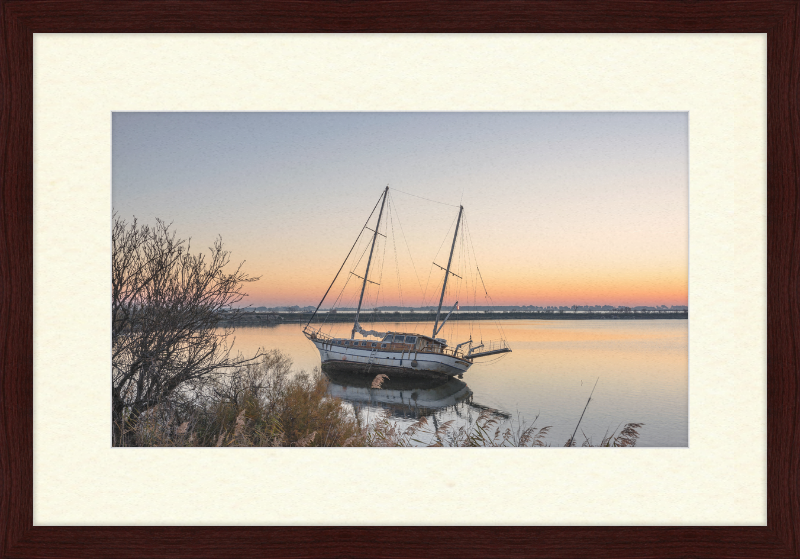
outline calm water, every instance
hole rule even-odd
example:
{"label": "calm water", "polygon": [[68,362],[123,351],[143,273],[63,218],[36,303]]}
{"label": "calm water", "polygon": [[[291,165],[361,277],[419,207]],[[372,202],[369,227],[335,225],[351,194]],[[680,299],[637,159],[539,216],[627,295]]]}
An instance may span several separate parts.
{"label": "calm water", "polygon": [[[644,423],[637,446],[688,446],[688,320],[528,320],[498,321],[513,352],[499,359],[490,357],[476,363],[464,375],[462,381],[455,380],[444,386],[412,386],[401,381],[373,395],[355,379],[334,377],[330,392],[352,403],[366,418],[373,417],[383,408],[389,408],[398,422],[411,424],[419,413],[427,415],[438,424],[453,419],[459,424],[474,422],[481,410],[488,409],[500,420],[518,417],[530,424],[538,414],[537,426],[553,426],[545,442],[561,447],[571,435],[598,376],[599,381],[576,437],[578,446],[583,441],[581,430],[597,444],[607,430],[628,422]],[[236,349],[250,354],[260,346],[281,351],[291,356],[296,368],[310,370],[320,365],[318,350],[301,334],[302,324],[288,324],[269,327],[242,327],[235,329]],[[377,323],[375,329],[427,333],[431,325],[418,323]],[[495,322],[485,321],[473,330],[473,339],[496,339]],[[454,323],[462,332],[444,333],[448,340],[462,340],[470,336],[466,326]],[[332,325],[334,335],[349,335],[350,324]]]}

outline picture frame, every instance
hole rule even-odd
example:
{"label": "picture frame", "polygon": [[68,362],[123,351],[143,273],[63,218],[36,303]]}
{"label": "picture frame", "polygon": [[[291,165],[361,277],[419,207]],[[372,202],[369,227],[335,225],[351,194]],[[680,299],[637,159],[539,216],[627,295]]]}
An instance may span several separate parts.
{"label": "picture frame", "polygon": [[[798,268],[792,249],[798,228],[793,218],[798,205],[799,120],[795,108],[799,75],[798,2],[659,3],[607,2],[470,3],[455,10],[448,4],[436,2],[319,3],[309,2],[236,2],[204,4],[201,12],[194,3],[159,3],[135,1],[111,6],[101,2],[3,2],[3,102],[2,165],[3,226],[0,237],[3,291],[2,300],[1,404],[0,456],[3,466],[3,493],[0,514],[2,557],[64,556],[83,557],[341,556],[438,555],[447,556],[613,556],[617,557],[682,556],[731,556],[800,557],[797,472],[800,468],[798,424],[797,373],[794,367],[798,318],[796,283]],[[156,32],[594,32],[607,33],[678,32],[767,33],[768,45],[768,519],[767,527],[440,527],[50,527],[33,526],[33,422],[32,418],[33,338],[33,143],[33,33]]]}

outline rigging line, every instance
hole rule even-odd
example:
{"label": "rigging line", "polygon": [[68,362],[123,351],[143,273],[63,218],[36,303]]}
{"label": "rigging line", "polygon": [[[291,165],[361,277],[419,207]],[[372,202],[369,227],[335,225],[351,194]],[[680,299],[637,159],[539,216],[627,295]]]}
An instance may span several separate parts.
{"label": "rigging line", "polygon": [[392,189],[393,191],[408,195],[414,197],[418,198],[435,203],[453,207],[460,207],[457,205],[450,204],[442,202],[441,202],[427,198],[426,198],[400,190],[394,187]]}
{"label": "rigging line", "polygon": [[503,359],[507,357],[508,353],[501,355],[493,360],[479,363],[473,363],[472,367],[473,366],[485,366],[494,363]]}
{"label": "rigging line", "polygon": [[[376,289],[374,295],[374,303],[372,303],[372,325],[377,321],[377,317],[379,304],[379,299],[381,291],[381,286],[380,284],[382,280],[382,274],[379,274],[379,284]],[[382,271],[383,262],[381,258],[381,267],[378,269]]]}
{"label": "rigging line", "polygon": [[[463,281],[465,302],[469,303],[469,295],[470,279],[469,275],[470,269],[468,265],[469,263],[469,252],[466,246],[466,226],[465,229],[462,233],[461,250],[462,267],[464,280]],[[469,326],[469,332],[471,333],[474,325],[473,325],[471,320]]]}
{"label": "rigging line", "polygon": [[[335,309],[336,305],[339,301],[347,285],[352,277],[352,275],[348,275],[348,277],[340,292],[332,307],[331,306],[331,311],[327,312],[325,320],[322,323],[323,327],[327,323],[332,311]],[[333,327],[333,323],[330,323],[330,328],[327,333],[331,332]]]}
{"label": "rigging line", "polygon": [[[477,282],[478,278],[477,277],[477,271],[472,271],[473,283],[473,297],[474,303],[477,307],[477,286],[478,288]],[[474,248],[473,251],[473,261],[477,270],[477,260],[474,254]],[[472,229],[468,228],[467,233],[470,240],[471,238],[471,230]]]}
{"label": "rigging line", "polygon": [[[390,235],[394,245],[394,239],[393,226],[391,218],[391,211],[387,209],[387,245]],[[397,263],[395,266],[395,279],[397,279]],[[395,261],[396,263],[396,254],[394,254]],[[396,253],[396,249],[392,251]]]}
{"label": "rigging line", "polygon": [[355,271],[362,260],[367,251],[371,244],[367,238],[364,247],[359,258],[353,265],[350,270],[350,276],[356,275]]}
{"label": "rigging line", "polygon": [[[464,293],[464,299],[466,303],[468,303],[469,291],[469,277],[468,275],[469,269],[467,268],[468,252],[466,248],[466,231],[462,231],[461,240],[461,268],[463,277],[462,284],[461,283]],[[472,329],[471,325],[467,324],[466,326],[471,334]],[[460,296],[458,300],[462,300]]]}
{"label": "rigging line", "polygon": [[[332,306],[331,305],[331,310],[335,310],[339,304],[344,302],[343,296],[346,288],[353,276],[352,274],[348,274],[347,278],[340,291]],[[328,316],[330,316],[330,312],[329,314]]]}
{"label": "rigging line", "polygon": [[[385,254],[388,241],[384,240],[383,252],[381,256],[380,275],[378,292],[376,294],[376,308],[378,307],[379,297],[383,295],[383,291],[381,288],[382,282],[383,284],[382,278],[385,262]],[[388,226],[384,225],[384,239],[386,239],[385,233],[388,233],[387,227]],[[384,301],[385,304],[385,298]]]}
{"label": "rigging line", "polygon": [[379,276],[378,287],[375,296],[374,315],[377,319],[377,310],[379,306],[380,298],[382,294],[382,285],[383,281],[382,278],[385,260],[385,252],[387,243],[385,233],[388,232],[386,228],[386,224],[384,224],[384,234],[382,234],[384,238],[383,243],[383,250],[380,255]]}
{"label": "rigging line", "polygon": [[438,255],[446,241],[449,237],[449,232],[450,230],[453,226],[458,218],[454,218],[450,225],[436,254],[434,257],[434,262],[438,256]]}
{"label": "rigging line", "polygon": [[[449,232],[452,227],[457,223],[458,217],[462,213],[459,213],[453,220],[450,225],[436,254],[434,257],[434,264],[442,247],[447,239],[449,238]],[[447,279],[448,274],[445,272],[443,282]],[[435,301],[434,298],[431,302]],[[436,291],[438,293],[438,287]]]}
{"label": "rigging line", "polygon": [[[484,280],[476,263],[476,269],[477,269],[487,297],[491,303],[492,307],[496,306],[493,300],[486,289]],[[507,338],[502,327],[496,318],[495,318],[494,322],[503,336],[503,338]]]}
{"label": "rigging line", "polygon": [[[473,282],[473,303],[476,308],[477,313],[477,272],[473,270],[472,274]],[[482,329],[480,324],[480,320],[476,320],[479,329],[479,333],[482,337]],[[477,262],[473,259],[473,263],[477,266]],[[469,230],[468,233],[469,236]]]}
{"label": "rigging line", "polygon": [[[396,206],[392,203],[391,207],[392,207],[395,213],[396,219],[397,217],[399,228],[400,226],[402,236],[408,251],[409,255],[415,274],[417,278],[420,289],[422,290],[421,282],[418,275],[413,258],[411,254],[410,248],[408,245],[406,236],[405,236],[399,216],[399,212],[397,211]],[[390,197],[390,203],[394,199]]]}
{"label": "rigging line", "polygon": [[[470,254],[468,247],[467,249],[467,268],[469,272],[469,284],[467,288],[467,298],[472,294],[473,302],[473,308],[475,305],[475,291],[474,287],[475,281],[474,273],[472,270],[472,258]],[[470,322],[470,332],[474,331],[475,323],[474,314],[473,318]],[[467,226],[467,222],[465,218],[465,235],[469,236],[468,235]]]}
{"label": "rigging line", "polygon": [[[475,306],[474,273],[472,270],[472,259],[468,248],[466,248],[465,268],[467,272],[465,275],[466,279],[466,285],[465,289],[468,302],[471,294],[472,296],[473,307]],[[461,218],[464,222],[464,239],[468,238],[468,233],[467,228],[468,224],[466,218],[466,214]],[[470,336],[475,326],[474,314],[470,321]],[[462,245],[466,247],[466,240],[464,240]]]}
{"label": "rigging line", "polygon": [[[396,264],[398,275],[398,283],[400,290],[401,303],[401,307],[405,307],[405,298],[402,291],[402,278],[400,273],[399,264],[399,252],[396,255]],[[394,219],[397,218],[398,220],[398,225],[401,227],[399,220],[399,216],[397,213],[396,206],[393,207],[394,212],[394,216],[392,219],[392,229],[393,227]],[[395,245],[395,251],[396,249],[396,235],[393,228],[393,242]],[[411,300],[408,301],[409,309],[413,308]],[[412,261],[412,268],[413,266],[413,258]],[[401,228],[401,235],[403,235]],[[416,269],[415,274],[416,276]]]}
{"label": "rigging line", "polygon": [[[433,294],[438,293],[440,291],[438,287],[438,280],[436,284],[435,283],[436,289],[431,293]],[[433,267],[433,265],[431,265],[431,270]],[[431,302],[433,302],[432,300]],[[431,310],[433,310],[432,308]]]}
{"label": "rigging line", "polygon": [[389,213],[389,223],[391,227],[391,232],[393,244],[393,249],[395,261],[395,268],[400,300],[400,306],[403,307],[404,305],[403,298],[401,281],[399,269],[399,265],[397,252],[396,247],[396,236],[393,227],[393,220],[391,216],[391,210]]}
{"label": "rigging line", "polygon": [[380,203],[380,196],[379,198],[361,230],[358,235],[354,243],[331,284],[315,310],[306,326],[308,326],[313,319],[328,293],[338,277],[346,262],[356,245],[370,219],[374,213],[374,211],[377,207],[379,201]]}
{"label": "rigging line", "polygon": [[[375,305],[371,304],[372,300],[372,286],[368,285],[365,294],[365,298],[369,307],[371,307],[371,311],[367,311],[365,314],[366,318],[365,322],[371,324],[373,329],[377,318],[376,314],[377,300],[381,289],[382,275],[380,275],[374,292]],[[373,269],[377,269],[382,272],[383,263],[379,248],[374,257]],[[376,240],[378,243],[382,242],[381,238]],[[379,230],[378,235],[383,236]]]}
{"label": "rigging line", "polygon": [[342,295],[343,295],[341,299],[340,298],[342,308],[350,308],[350,305],[351,306],[355,296],[351,294],[350,296],[345,296],[346,294],[345,290],[343,288]]}
{"label": "rigging line", "polygon": [[478,269],[477,256],[475,253],[474,245],[471,234],[471,228],[467,222],[467,233],[470,244],[472,251],[472,255],[475,267],[475,271],[473,273],[474,282],[475,298],[477,305],[477,299],[478,275]]}
{"label": "rigging line", "polygon": [[[373,293],[371,284],[370,285],[365,296],[368,306],[371,309],[364,315],[368,318],[364,321],[371,325],[369,329],[373,329],[377,318],[377,299],[380,289],[380,285],[377,285]],[[377,254],[374,266],[378,266],[379,258]]]}
{"label": "rigging line", "polygon": [[[354,271],[360,262],[362,260],[367,248],[369,247],[369,242],[367,242],[359,258],[349,271],[348,277],[340,292],[331,309],[335,309],[340,300],[343,304],[345,300],[341,298],[350,280],[353,276]],[[330,312],[326,317],[326,319],[323,323],[327,322],[327,320],[330,315]]]}
{"label": "rigging line", "polygon": [[[454,298],[457,302],[460,300],[461,290],[463,286],[465,274],[463,272],[463,234],[464,232],[462,228],[459,232],[460,237],[459,250],[457,254],[455,266],[460,273],[461,277],[455,283],[455,289]],[[454,339],[458,339],[459,327],[458,320],[455,320],[455,322],[450,330]],[[463,218],[463,212],[462,214],[462,220]]]}
{"label": "rigging line", "polygon": [[461,273],[462,277],[459,282],[458,293],[458,301],[461,297],[461,290],[464,289],[466,293],[468,278],[466,273],[465,260],[465,247],[464,236],[465,232],[463,229],[460,236],[459,257],[458,269]]}
{"label": "rigging line", "polygon": [[429,274],[428,278],[426,282],[426,286],[423,295],[422,306],[425,307],[426,297],[427,292],[430,279],[434,265],[432,264],[431,263],[429,270]]}
{"label": "rigging line", "polygon": [[[487,291],[481,274],[477,262],[477,256],[475,253],[474,244],[473,240],[471,236],[471,232],[468,232],[469,242],[470,240],[470,246],[472,250],[475,261],[476,270],[483,286],[485,294],[485,300],[493,304],[493,302],[489,296]],[[479,324],[479,331],[482,337],[482,329]],[[505,337],[505,335],[501,328],[500,332],[501,331]]]}
{"label": "rigging line", "polygon": [[358,260],[357,260],[353,266],[350,271],[354,272],[356,268],[357,268],[367,251],[367,248],[369,248],[370,244],[368,240],[366,241],[363,251],[362,250],[361,255]]}
{"label": "rigging line", "polygon": [[[360,293],[352,293],[351,296],[346,299],[347,303],[346,305],[343,305],[343,308],[349,309],[353,308],[356,304],[356,300]],[[356,288],[358,288],[358,286],[356,283]]]}
{"label": "rigging line", "polygon": [[[337,298],[334,302],[332,309],[336,308],[336,305],[341,301],[344,305],[344,300],[342,297],[346,288],[353,276],[354,271],[366,253],[366,251],[369,246],[368,240],[365,244],[360,256],[350,269],[350,273]],[[330,316],[329,312],[323,324],[325,324]],[[355,303],[355,296],[350,300]]]}
{"label": "rigging line", "polygon": [[[461,249],[461,269],[463,272],[463,286],[465,306],[468,306],[469,300],[469,268],[467,267],[468,255],[465,246],[465,239],[466,231],[462,232]],[[471,332],[472,325],[470,324],[465,325],[469,330]]]}

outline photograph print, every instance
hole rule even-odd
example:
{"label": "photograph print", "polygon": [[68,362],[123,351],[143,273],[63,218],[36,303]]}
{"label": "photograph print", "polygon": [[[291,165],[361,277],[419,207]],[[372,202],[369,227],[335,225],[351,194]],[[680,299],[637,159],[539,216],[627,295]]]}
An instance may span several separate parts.
{"label": "photograph print", "polygon": [[378,113],[118,112],[112,114],[112,445],[124,447],[688,447],[688,112],[464,112]]}

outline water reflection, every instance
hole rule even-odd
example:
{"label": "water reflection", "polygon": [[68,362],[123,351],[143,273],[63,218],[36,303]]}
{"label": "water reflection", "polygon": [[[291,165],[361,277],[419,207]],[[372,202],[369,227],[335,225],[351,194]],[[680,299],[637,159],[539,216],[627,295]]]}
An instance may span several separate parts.
{"label": "water reflection", "polygon": [[488,411],[492,415],[503,421],[512,417],[508,413],[475,403],[473,399],[473,392],[464,381],[452,377],[447,379],[409,378],[398,377],[385,379],[380,388],[376,389],[370,387],[375,376],[347,372],[323,370],[329,381],[328,393],[352,404],[356,410],[365,405],[388,410],[391,416],[397,418],[418,418],[424,416],[437,416],[446,411],[451,411],[460,417],[464,410]]}
{"label": "water reflection", "polygon": [[[512,414],[511,426],[524,422],[529,426],[538,415],[537,426],[552,426],[547,441],[558,447],[572,435],[596,379],[601,378],[579,428],[596,440],[608,429],[613,429],[622,422],[640,422],[646,424],[637,447],[687,447],[688,440],[688,320],[508,320],[500,322],[514,352],[497,361],[473,365],[463,377],[472,394],[442,408],[434,408],[432,403],[421,404],[419,395],[415,405],[427,405],[425,414],[434,409],[438,421],[456,420],[455,426],[470,426],[470,418],[480,415],[480,404]],[[284,324],[273,327],[236,327],[236,349],[251,355],[258,347],[277,348],[292,357],[295,370],[311,371],[320,365],[319,352],[302,334],[302,324]],[[408,386],[395,387],[404,392],[392,403],[370,403],[369,399],[357,401],[353,390],[345,399],[369,414],[373,411],[383,413],[380,406],[394,406],[395,420],[401,425],[410,425],[416,418],[409,404]],[[334,324],[330,335],[349,336],[351,324]],[[385,323],[385,329],[414,331],[415,323]],[[367,393],[371,378],[355,385]],[[464,325],[456,320],[454,327]],[[477,320],[478,327],[487,324]],[[343,381],[340,386],[352,386]]]}

